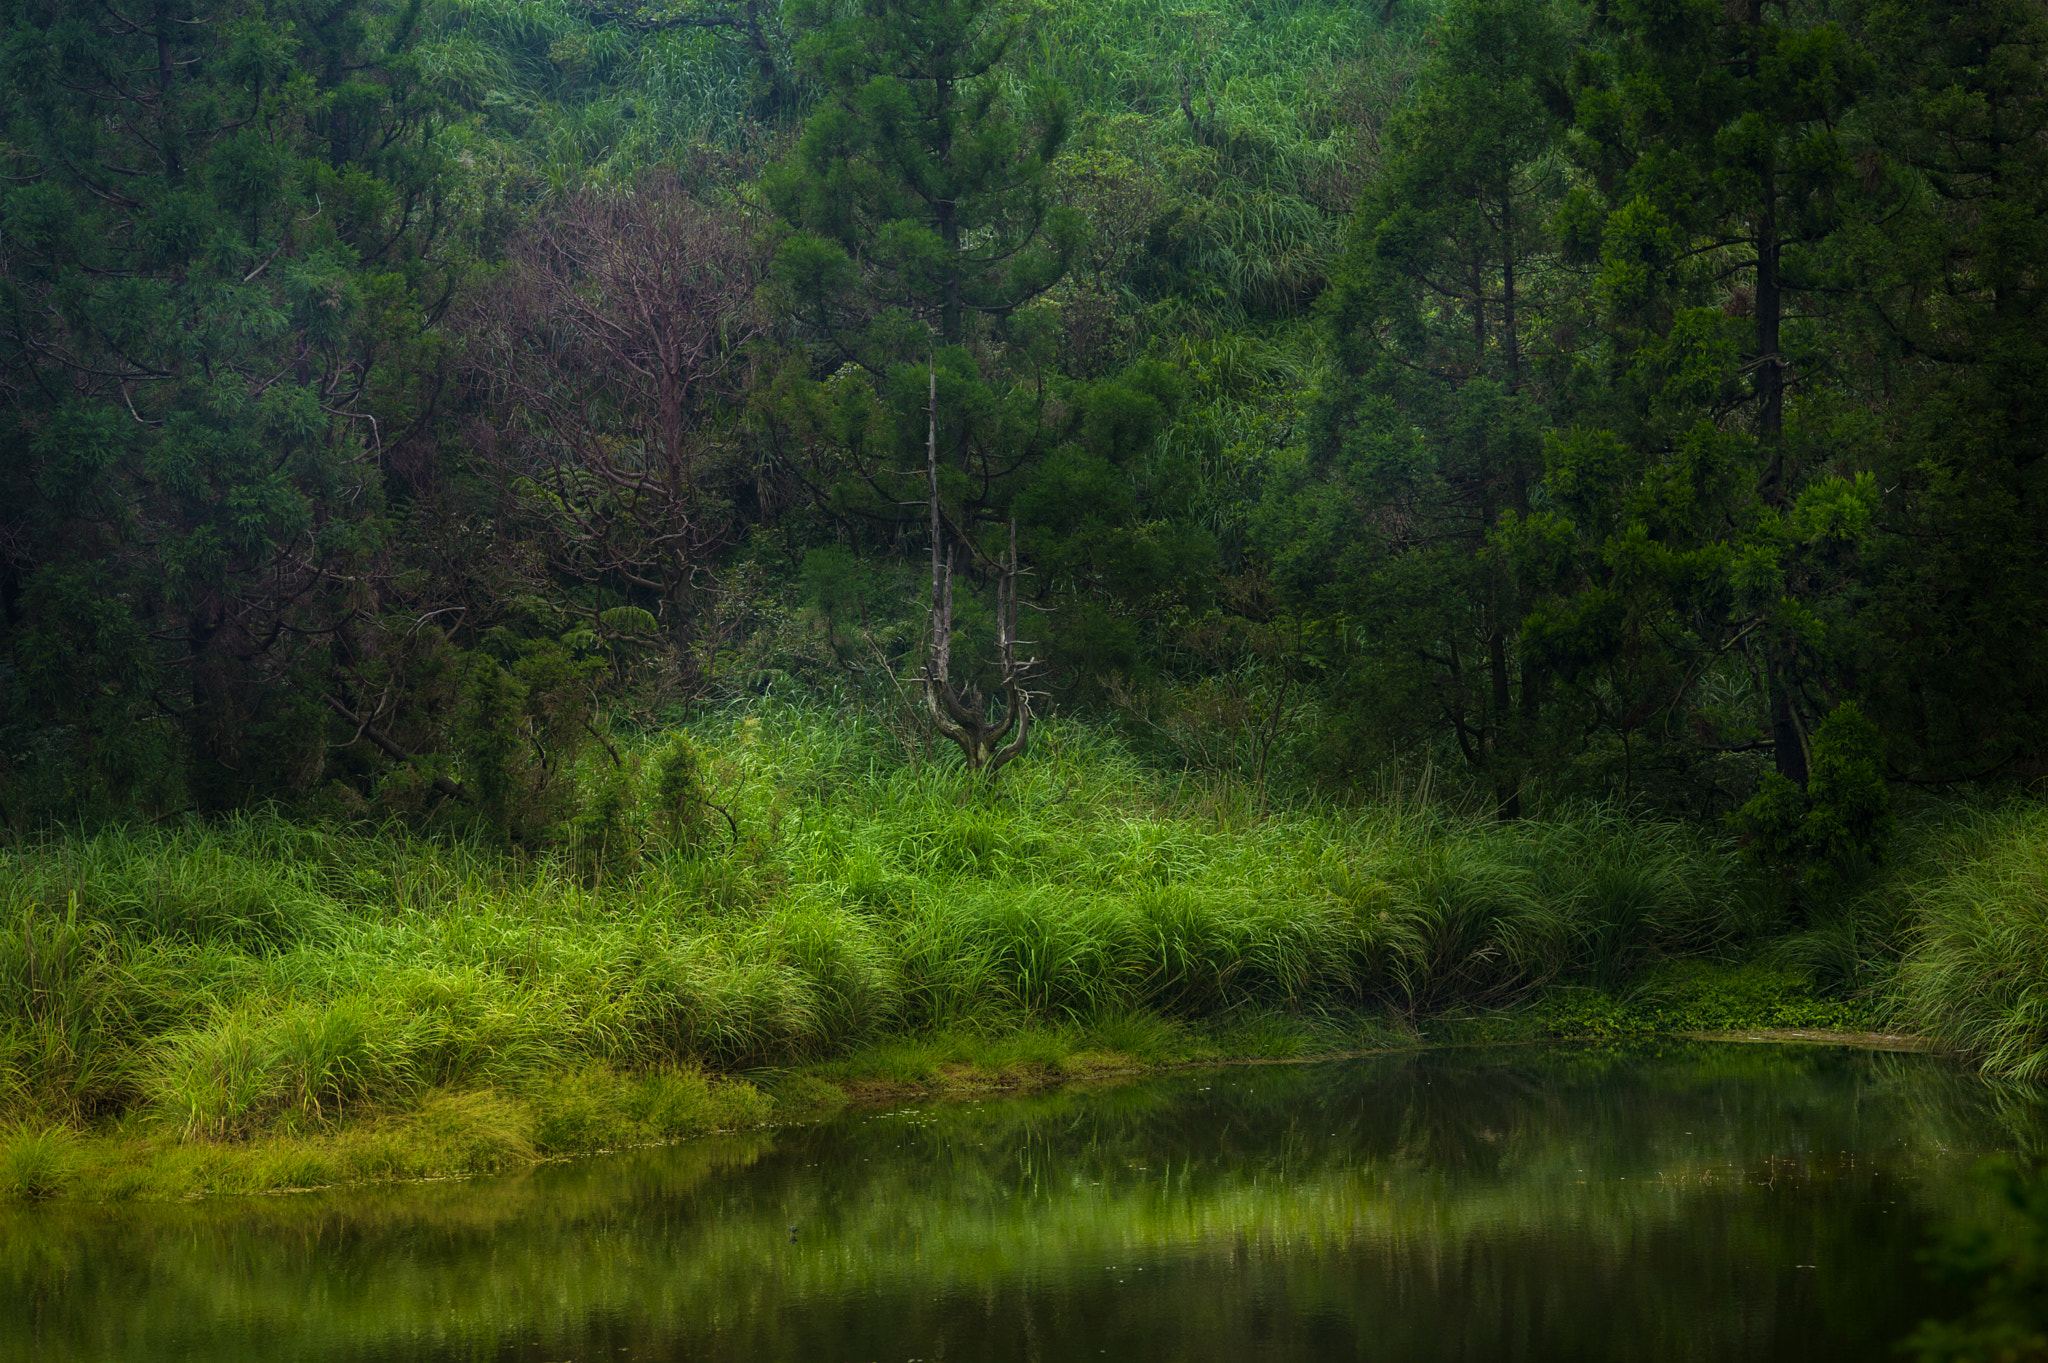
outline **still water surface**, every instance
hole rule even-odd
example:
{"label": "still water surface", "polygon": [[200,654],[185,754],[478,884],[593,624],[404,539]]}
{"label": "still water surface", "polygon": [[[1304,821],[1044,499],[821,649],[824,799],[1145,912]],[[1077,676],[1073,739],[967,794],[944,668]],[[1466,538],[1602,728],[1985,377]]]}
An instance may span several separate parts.
{"label": "still water surface", "polygon": [[1933,1222],[1979,1196],[1966,1171],[1983,1154],[2038,1143],[2039,1121],[1939,1060],[1798,1047],[1679,1045],[1621,1053],[1573,1048],[1458,1050],[1303,1066],[1232,1067],[1024,1098],[848,1113],[828,1123],[542,1168],[518,1178],[167,1206],[29,1208],[0,1215],[0,1358],[46,1360],[852,1360],[1483,1360],[1870,1359],[1947,1299],[1925,1284],[1916,1257]]}

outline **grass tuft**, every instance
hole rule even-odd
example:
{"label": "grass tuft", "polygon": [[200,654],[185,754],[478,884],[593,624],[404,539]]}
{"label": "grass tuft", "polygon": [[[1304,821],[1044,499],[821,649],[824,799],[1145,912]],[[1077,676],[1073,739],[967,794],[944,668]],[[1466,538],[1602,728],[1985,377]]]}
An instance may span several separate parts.
{"label": "grass tuft", "polygon": [[0,1197],[29,1200],[52,1197],[62,1192],[77,1170],[77,1136],[65,1126],[18,1126],[0,1129]]}
{"label": "grass tuft", "polygon": [[1898,974],[1897,999],[1901,1018],[1945,1047],[1978,1057],[1987,1073],[2022,1081],[2048,1080],[2048,812],[2030,804],[2016,804],[1957,822],[1935,841],[1936,854],[1950,865],[1950,872],[1913,887],[1909,894],[1915,910],[1908,952]]}

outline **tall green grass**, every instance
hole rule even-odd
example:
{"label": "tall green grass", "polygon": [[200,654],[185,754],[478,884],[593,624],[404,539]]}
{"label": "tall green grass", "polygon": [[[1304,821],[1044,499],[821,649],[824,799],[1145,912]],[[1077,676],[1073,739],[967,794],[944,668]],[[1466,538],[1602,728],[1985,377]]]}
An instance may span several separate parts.
{"label": "tall green grass", "polygon": [[1033,758],[992,788],[947,768],[904,769],[885,730],[823,711],[769,707],[696,725],[715,798],[733,812],[740,835],[678,846],[639,826],[634,857],[594,885],[572,855],[519,859],[400,831],[299,826],[273,814],[61,838],[0,852],[0,1057],[6,1113],[43,1120],[145,1119],[194,1139],[227,1140],[257,1129],[314,1130],[348,1114],[408,1106],[440,1091],[495,1087],[519,1093],[591,1064],[619,1071],[775,1066],[827,1058],[888,1033],[1094,1023],[1135,1013],[1202,1021],[1335,1006],[1417,1014],[1511,1001],[1558,978],[1617,979],[1653,959],[1727,945],[1747,883],[1728,849],[1693,832],[1587,808],[1512,829],[1409,807],[1319,808],[1261,814],[1208,800],[1138,761],[1108,732],[1058,720],[1045,726]]}
{"label": "tall green grass", "polygon": [[2048,1080],[2048,811],[2030,801],[1958,817],[1925,837],[1916,857],[1923,872],[1898,891],[1906,904],[1906,947],[1894,991],[1901,1020],[1950,1049],[1977,1057],[1987,1072],[2017,1080]]}

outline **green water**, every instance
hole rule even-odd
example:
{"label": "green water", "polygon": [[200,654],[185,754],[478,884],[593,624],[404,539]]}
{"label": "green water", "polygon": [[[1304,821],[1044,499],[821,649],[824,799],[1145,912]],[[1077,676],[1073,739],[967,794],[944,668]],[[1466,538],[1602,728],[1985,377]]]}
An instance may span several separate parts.
{"label": "green water", "polygon": [[515,1178],[164,1206],[43,1206],[0,1213],[0,1358],[12,1360],[855,1360],[1646,1359],[1874,1359],[1921,1317],[1954,1305],[1925,1283],[1916,1258],[1932,1223],[1980,1196],[1966,1172],[1983,1153],[2037,1145],[2038,1118],[1938,1060],[1792,1047],[1700,1045],[1621,1053],[1559,1047],[1446,1052],[1302,1066],[1232,1067],[1025,1098],[850,1113],[826,1124],[548,1167]]}

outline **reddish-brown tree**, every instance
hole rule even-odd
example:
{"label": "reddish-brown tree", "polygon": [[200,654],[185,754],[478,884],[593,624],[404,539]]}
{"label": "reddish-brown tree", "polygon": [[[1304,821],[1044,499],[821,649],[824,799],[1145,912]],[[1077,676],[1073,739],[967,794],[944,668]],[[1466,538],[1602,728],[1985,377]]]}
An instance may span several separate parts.
{"label": "reddish-brown tree", "polygon": [[[746,345],[760,329],[752,299],[758,272],[756,242],[742,213],[692,197],[667,177],[651,177],[623,198],[584,197],[546,215],[512,244],[506,269],[477,300],[469,320],[471,377],[484,398],[472,440],[497,474],[523,534],[534,534],[551,577],[608,585],[607,605],[625,599],[654,615],[685,682],[695,676],[698,621],[712,561],[742,528],[734,497],[750,480],[736,442]],[[590,628],[602,635],[619,632],[621,615],[589,605]]]}

